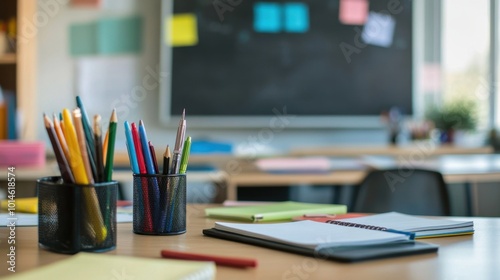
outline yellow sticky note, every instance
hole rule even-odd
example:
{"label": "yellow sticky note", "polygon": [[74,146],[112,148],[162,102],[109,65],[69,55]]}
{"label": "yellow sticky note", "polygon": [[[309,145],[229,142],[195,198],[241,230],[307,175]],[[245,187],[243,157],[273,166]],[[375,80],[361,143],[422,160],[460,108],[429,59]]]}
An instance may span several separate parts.
{"label": "yellow sticky note", "polygon": [[175,47],[188,46],[192,46],[198,44],[198,40],[197,21],[196,15],[187,13],[185,14],[175,14],[170,17],[166,21],[167,28],[164,29],[166,30],[165,39],[167,44]]}

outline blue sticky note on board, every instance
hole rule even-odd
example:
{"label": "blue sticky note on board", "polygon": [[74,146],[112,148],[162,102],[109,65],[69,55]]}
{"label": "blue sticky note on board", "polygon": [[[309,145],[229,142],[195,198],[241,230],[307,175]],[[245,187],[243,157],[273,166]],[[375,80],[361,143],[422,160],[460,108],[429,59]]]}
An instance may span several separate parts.
{"label": "blue sticky note on board", "polygon": [[198,140],[192,142],[190,150],[191,154],[205,154],[216,153],[231,154],[233,149],[232,145],[229,143],[210,141],[202,140]]}
{"label": "blue sticky note on board", "polygon": [[141,51],[142,45],[142,18],[137,16],[132,17],[118,18],[110,18],[102,19],[97,22],[97,50],[101,54],[137,53]]}
{"label": "blue sticky note on board", "polygon": [[283,8],[284,12],[284,28],[286,32],[301,33],[307,32],[309,28],[309,10],[307,4],[303,3],[286,3]]}
{"label": "blue sticky note on board", "polygon": [[71,24],[69,28],[69,43],[70,55],[74,56],[89,55],[93,55],[97,54],[97,45],[96,41],[97,31],[97,26],[95,22],[91,22],[89,23],[85,23]]}
{"label": "blue sticky note on board", "polygon": [[282,31],[281,12],[281,8],[280,4],[276,3],[268,2],[259,2],[254,4],[254,29],[256,32],[269,33],[274,33]]}

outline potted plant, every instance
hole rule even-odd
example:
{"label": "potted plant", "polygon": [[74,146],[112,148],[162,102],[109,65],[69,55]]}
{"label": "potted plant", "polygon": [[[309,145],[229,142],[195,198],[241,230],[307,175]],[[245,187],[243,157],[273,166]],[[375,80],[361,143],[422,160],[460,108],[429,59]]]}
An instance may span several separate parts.
{"label": "potted plant", "polygon": [[472,131],[476,128],[478,120],[478,114],[477,105],[473,100],[462,98],[452,100],[443,104],[439,107],[432,105],[426,113],[426,118],[434,123],[435,127],[441,131],[440,139],[442,143],[453,143],[455,132],[458,130]]}

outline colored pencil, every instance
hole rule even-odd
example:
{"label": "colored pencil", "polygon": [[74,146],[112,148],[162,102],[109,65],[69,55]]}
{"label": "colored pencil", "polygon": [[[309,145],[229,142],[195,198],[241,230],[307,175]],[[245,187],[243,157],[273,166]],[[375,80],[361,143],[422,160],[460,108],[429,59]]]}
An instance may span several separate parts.
{"label": "colored pencil", "polygon": [[53,126],[57,136],[58,140],[63,152],[63,154],[68,162],[69,164],[69,157],[70,157],[68,148],[65,137],[63,131],[61,127],[60,121],[56,114],[53,114]]}
{"label": "colored pencil", "polygon": [[63,115],[61,111],[59,114],[59,116],[60,126],[62,130],[64,136],[66,137],[65,134],[64,122],[63,121]]}
{"label": "colored pencil", "polygon": [[132,171],[135,175],[140,173],[138,164],[137,159],[137,155],[136,151],[132,134],[130,125],[128,121],[124,121],[124,128],[126,139],[127,149],[129,157],[131,167]]}
{"label": "colored pencil", "polygon": [[139,134],[145,163],[148,174],[155,174],[155,170],[153,161],[150,149],[149,150],[149,145],[146,131],[144,123],[142,120],[140,120],[138,130],[139,128]]}
{"label": "colored pencil", "polygon": [[180,166],[179,173],[181,174],[185,174],[187,170],[187,167],[189,158],[191,143],[191,137],[187,137],[187,138],[184,143],[183,149]]}
{"label": "colored pencil", "polygon": [[113,159],[114,161],[114,148],[116,136],[117,122],[117,118],[116,111],[117,110],[113,109],[112,114],[110,120],[108,131],[109,139],[108,137],[107,149],[106,162],[104,175],[104,179],[107,183],[108,182],[112,181]]}
{"label": "colored pencil", "polygon": [[81,110],[78,108],[74,110],[73,111],[73,120],[77,137],[79,147],[87,178],[89,182],[89,184],[93,184],[95,182],[94,179],[90,165],[89,154],[88,156],[87,150],[86,139],[81,119],[82,118],[81,114]]}
{"label": "colored pencil", "polygon": [[82,101],[80,97],[76,95],[76,100],[77,106],[80,110],[81,116],[81,121],[83,128],[84,135],[86,140],[86,147],[88,156],[88,160],[90,165],[94,181],[99,182],[98,178],[96,162],[94,135],[88,116]]}
{"label": "colored pencil", "polygon": [[[152,206],[153,218],[153,223],[157,229],[161,228],[162,230],[164,227],[165,219],[160,217],[164,215],[157,216],[160,212],[160,195],[158,183],[157,178],[151,176],[150,181],[152,184],[151,189],[153,193],[152,193],[150,197]],[[139,128],[139,132],[142,150],[147,171],[148,174],[156,174],[155,171],[154,165],[148,143],[147,135],[144,123],[142,120],[140,120],[138,130]]]}
{"label": "colored pencil", "polygon": [[152,157],[153,165],[155,170],[155,174],[159,174],[158,163],[156,157],[156,155],[154,147],[151,142],[152,141],[148,141],[148,143],[150,151]]}
{"label": "colored pencil", "polygon": [[[142,197],[144,213],[144,221],[143,225],[144,231],[149,232],[153,232],[153,221],[152,210],[150,202],[149,188],[147,178],[141,178]],[[137,127],[135,123],[131,123],[131,131],[133,138],[137,161],[140,174],[147,174],[147,171],[143,156],[142,151],[141,143]],[[137,193],[141,193],[139,190]]]}
{"label": "colored pencil", "polygon": [[140,136],[139,137],[138,129],[135,123],[131,123],[131,131],[133,138],[135,148],[137,156],[136,156],[138,163],[140,174],[147,174],[147,171],[146,166],[144,161],[144,157],[142,151]]}
{"label": "colored pencil", "polygon": [[107,130],[105,135],[103,143],[103,162],[106,162],[107,158],[108,141],[109,137],[109,130]]}
{"label": "colored pencil", "polygon": [[[184,174],[186,173],[189,156],[191,144],[191,137],[188,137],[185,141],[185,142],[183,146],[182,157],[180,163],[179,174]],[[175,206],[177,198],[177,186],[176,186],[172,188],[171,193],[171,201],[169,204],[170,209],[169,213],[169,221],[167,227],[167,231],[171,231],[171,229],[173,225],[173,218],[175,213],[174,213],[176,208]]]}
{"label": "colored pencil", "polygon": [[103,182],[104,180],[104,168],[102,140],[101,118],[101,116],[99,115],[95,115],[93,120],[94,134],[95,155],[97,176],[97,182]]}
{"label": "colored pencil", "polygon": [[[64,131],[67,141],[70,154],[70,166],[73,172],[76,184],[88,185],[89,181],[86,174],[77,138],[76,131],[73,125],[71,115],[68,109],[63,109],[63,115]],[[107,236],[107,229],[104,225],[104,222],[101,214],[99,202],[95,190],[90,188],[85,187],[82,191],[84,196],[84,200],[86,205],[85,210],[87,214],[89,221],[86,228],[90,235],[95,236],[99,243],[103,242]]]}
{"label": "colored pencil", "polygon": [[165,151],[165,152],[163,155],[163,175],[167,175],[169,174],[170,166],[171,152],[168,144]]}
{"label": "colored pencil", "polygon": [[74,179],[72,173],[61,146],[53,125],[51,121],[45,113],[43,116],[46,129],[53,148],[61,175],[65,183],[74,183]]}
{"label": "colored pencil", "polygon": [[81,152],[79,147],[75,128],[74,128],[71,115],[68,109],[63,109],[63,116],[64,132],[67,142],[70,156],[69,163],[74,175],[75,183],[87,185],[89,183],[82,158]]}
{"label": "colored pencil", "polygon": [[173,154],[171,170],[171,174],[178,174],[180,166],[181,153],[182,151],[184,141],[186,126],[185,114],[185,110],[183,110],[183,113],[181,118],[179,122],[174,149]]}

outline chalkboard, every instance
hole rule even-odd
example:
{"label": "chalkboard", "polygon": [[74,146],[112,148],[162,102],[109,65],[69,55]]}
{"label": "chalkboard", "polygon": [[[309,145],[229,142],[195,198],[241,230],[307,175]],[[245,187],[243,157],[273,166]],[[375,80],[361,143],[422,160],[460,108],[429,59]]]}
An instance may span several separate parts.
{"label": "chalkboard", "polygon": [[[412,114],[412,0],[365,0],[369,5],[365,23],[358,24],[360,15],[359,6],[341,12],[341,6],[364,0],[304,0],[282,1],[226,0],[173,0],[172,15],[191,14],[196,18],[198,42],[189,46],[171,47],[170,52],[170,86],[161,93],[168,96],[169,112],[174,115],[179,115],[185,107],[191,116],[261,116],[272,115],[273,108],[287,108],[289,114],[301,116],[374,116],[396,105],[406,114]],[[374,16],[389,17],[394,26],[392,30],[377,30],[375,19],[375,29],[368,30],[368,22]],[[390,32],[389,43],[371,43],[362,32],[378,36],[378,32]],[[302,16],[305,12],[306,18],[299,18],[299,26],[283,27],[290,16]],[[258,16],[269,16],[269,12],[279,11],[280,22],[276,23]],[[288,15],[284,7],[291,4],[295,8]],[[353,13],[342,15],[355,24],[340,20],[341,13]],[[255,20],[263,20],[264,27],[258,27]],[[270,9],[261,14],[257,10],[262,7]],[[278,30],[273,30],[273,24],[279,24]],[[384,23],[378,29],[387,28],[388,24]]]}

